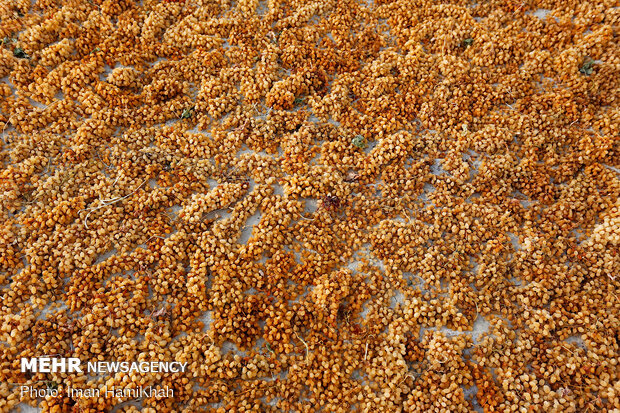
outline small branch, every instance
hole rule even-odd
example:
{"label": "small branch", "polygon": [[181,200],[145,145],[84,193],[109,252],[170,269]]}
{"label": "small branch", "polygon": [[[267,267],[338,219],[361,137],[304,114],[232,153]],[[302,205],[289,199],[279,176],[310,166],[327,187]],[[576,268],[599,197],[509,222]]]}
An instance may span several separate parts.
{"label": "small branch", "polygon": [[307,365],[308,360],[309,348],[306,342],[295,332],[295,334],[299,340],[303,343],[306,349],[306,357],[305,359]]}
{"label": "small branch", "polygon": [[85,229],[89,229],[88,224],[88,218],[92,212],[93,212],[110,205],[123,200],[134,194],[136,192],[148,181],[146,179],[143,183],[130,193],[124,196],[109,200],[100,200],[104,204],[99,206],[80,210],[79,212],[88,210],[89,211],[84,220]]}
{"label": "small branch", "polygon": [[[120,177],[120,172],[111,186],[112,187],[116,186],[115,185],[118,181]],[[114,198],[110,199],[100,199],[101,202],[106,203],[107,203],[114,200]]]}
{"label": "small branch", "polygon": [[150,240],[154,238],[158,238],[163,240],[167,239],[165,237],[157,236],[158,235],[153,235],[144,242],[145,244],[149,242]]}
{"label": "small branch", "polygon": [[9,116],[9,117],[5,123],[4,125],[1,133],[4,133],[7,126],[11,120],[12,116]]}
{"label": "small branch", "polygon": [[367,360],[368,348],[369,343],[368,341],[368,337],[376,337],[372,334],[368,336],[367,339],[365,347],[365,351],[364,360],[365,361]]}
{"label": "small branch", "polygon": [[403,384],[406,380],[408,378],[413,378],[411,379],[415,381],[416,377],[415,376],[411,374],[407,374],[404,378],[399,384],[399,386]]}

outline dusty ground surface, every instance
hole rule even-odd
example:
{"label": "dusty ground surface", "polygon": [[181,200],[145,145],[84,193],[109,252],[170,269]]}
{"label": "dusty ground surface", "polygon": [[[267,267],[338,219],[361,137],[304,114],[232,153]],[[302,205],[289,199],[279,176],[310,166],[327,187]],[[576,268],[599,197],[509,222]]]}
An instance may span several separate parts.
{"label": "dusty ground surface", "polygon": [[[187,1],[14,0],[0,3],[0,189],[0,411],[100,412],[233,411],[545,411],[612,411],[620,408],[619,354],[620,194],[618,9],[613,2],[459,1]],[[47,355],[94,360],[156,360],[189,362],[188,372],[180,374],[116,374],[20,373],[19,358]],[[126,399],[66,396],[64,388],[140,387],[173,388],[175,397]],[[59,397],[36,398],[19,395],[22,385],[59,390]]]}

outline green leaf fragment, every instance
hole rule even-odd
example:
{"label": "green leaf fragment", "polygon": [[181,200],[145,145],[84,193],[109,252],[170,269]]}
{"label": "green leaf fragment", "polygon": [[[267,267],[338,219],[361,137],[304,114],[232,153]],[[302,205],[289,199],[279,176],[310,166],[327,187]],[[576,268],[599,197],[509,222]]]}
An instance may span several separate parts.
{"label": "green leaf fragment", "polygon": [[194,109],[194,107],[190,107],[192,108],[188,108],[184,109],[181,115],[181,119],[187,119],[191,117],[193,113]]}
{"label": "green leaf fragment", "polygon": [[468,47],[472,45],[473,43],[473,38],[467,38],[462,41],[462,45],[465,47]]}
{"label": "green leaf fragment", "polygon": [[593,72],[593,68],[595,64],[595,61],[589,57],[587,57],[584,61],[582,65],[579,69],[579,72],[585,75],[591,75]]}
{"label": "green leaf fragment", "polygon": [[365,138],[361,135],[356,135],[352,140],[352,144],[357,147],[360,148],[364,148],[366,147],[366,143]]}
{"label": "green leaf fragment", "polygon": [[28,59],[30,58],[26,52],[20,47],[15,47],[15,48],[13,51],[13,55],[18,58],[24,59]]}

